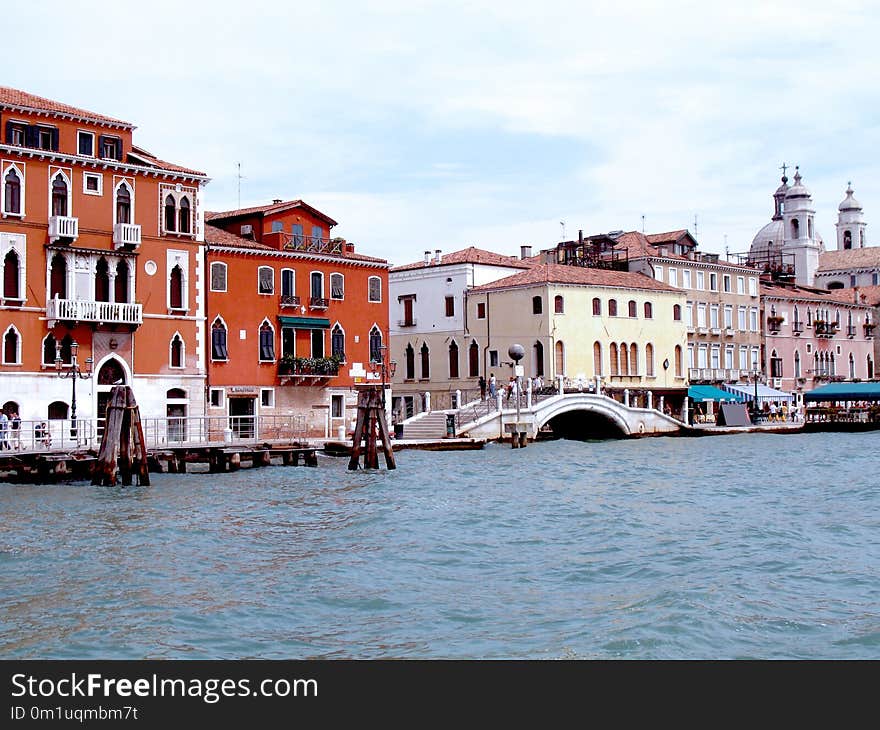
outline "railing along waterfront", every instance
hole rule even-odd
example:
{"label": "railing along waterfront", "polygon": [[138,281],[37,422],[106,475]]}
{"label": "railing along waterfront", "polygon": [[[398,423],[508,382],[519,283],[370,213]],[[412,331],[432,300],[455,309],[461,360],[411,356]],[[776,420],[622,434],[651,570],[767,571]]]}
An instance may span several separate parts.
{"label": "railing along waterfront", "polygon": [[[296,415],[282,416],[262,416],[177,417],[141,418],[147,448],[182,446],[195,446],[212,443],[234,442],[293,441],[304,442],[308,440],[305,417]],[[105,419],[69,419],[33,420],[21,421],[19,429],[13,429],[11,421],[6,432],[0,432],[0,456],[29,451],[67,451],[99,448],[105,425]]]}

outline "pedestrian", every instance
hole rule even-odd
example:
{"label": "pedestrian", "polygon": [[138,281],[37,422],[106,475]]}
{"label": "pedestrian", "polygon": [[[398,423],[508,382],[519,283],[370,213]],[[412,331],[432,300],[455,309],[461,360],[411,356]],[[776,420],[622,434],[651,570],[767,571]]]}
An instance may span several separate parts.
{"label": "pedestrian", "polygon": [[9,420],[5,411],[0,411],[0,450],[5,449],[11,449],[8,439],[8,432]]}
{"label": "pedestrian", "polygon": [[777,416],[778,410],[776,402],[772,402],[769,409],[770,415],[770,422],[777,422]]}
{"label": "pedestrian", "polygon": [[517,382],[515,378],[511,377],[509,382],[508,391],[508,402],[516,398],[518,394],[517,389]]}
{"label": "pedestrian", "polygon": [[494,373],[490,373],[490,377],[488,386],[489,390],[489,398],[495,398],[497,391],[497,382],[496,377]]}
{"label": "pedestrian", "polygon": [[478,382],[479,382],[480,396],[481,401],[485,401],[486,397],[486,386],[487,386],[485,378],[481,375]]}
{"label": "pedestrian", "polygon": [[51,447],[51,435],[46,422],[41,422],[41,424],[36,427],[35,434],[36,441],[47,447]]}
{"label": "pedestrian", "polygon": [[12,413],[11,429],[12,433],[12,442],[14,450],[21,450],[21,420],[17,410]]}
{"label": "pedestrian", "polygon": [[788,408],[787,403],[783,402],[780,408],[781,416],[781,420],[786,423],[788,419]]}

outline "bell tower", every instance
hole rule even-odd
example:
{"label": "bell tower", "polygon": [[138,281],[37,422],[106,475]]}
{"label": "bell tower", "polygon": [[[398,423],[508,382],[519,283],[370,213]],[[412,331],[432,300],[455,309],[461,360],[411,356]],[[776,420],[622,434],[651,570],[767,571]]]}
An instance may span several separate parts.
{"label": "bell tower", "polygon": [[837,231],[837,250],[846,250],[866,247],[866,224],[863,219],[863,210],[861,204],[854,198],[851,183],[848,183],[845,199],[839,205],[838,221],[836,225]]}
{"label": "bell tower", "polygon": [[813,286],[815,273],[818,268],[819,255],[824,249],[821,239],[816,232],[814,222],[815,212],[810,192],[802,183],[802,179],[797,166],[793,186],[786,191],[782,214],[783,226],[783,252],[792,255],[794,260],[796,284]]}

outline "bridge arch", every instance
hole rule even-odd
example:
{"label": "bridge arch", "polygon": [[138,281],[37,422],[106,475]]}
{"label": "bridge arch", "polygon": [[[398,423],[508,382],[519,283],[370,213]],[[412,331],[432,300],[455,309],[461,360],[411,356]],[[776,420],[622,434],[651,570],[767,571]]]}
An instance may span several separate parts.
{"label": "bridge arch", "polygon": [[562,398],[555,398],[539,406],[535,411],[535,429],[539,430],[548,424],[557,434],[569,436],[579,434],[589,437],[630,437],[633,433],[624,406],[607,397],[584,394],[580,396],[566,396]]}

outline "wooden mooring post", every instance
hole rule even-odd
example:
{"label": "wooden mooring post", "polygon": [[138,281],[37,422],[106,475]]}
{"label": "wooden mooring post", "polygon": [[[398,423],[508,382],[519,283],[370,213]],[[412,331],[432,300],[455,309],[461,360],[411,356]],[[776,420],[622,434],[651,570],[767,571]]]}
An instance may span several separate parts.
{"label": "wooden mooring post", "polygon": [[353,439],[351,456],[348,467],[349,470],[357,470],[360,465],[360,456],[362,448],[362,442],[366,440],[363,469],[379,469],[377,437],[381,438],[384,456],[387,469],[391,470],[396,468],[388,430],[383,402],[383,390],[378,386],[362,386],[359,393],[357,419]]}
{"label": "wooden mooring post", "polygon": [[112,388],[106,415],[104,430],[97,460],[93,468],[92,485],[113,486],[117,481],[117,467],[123,485],[132,485],[132,476],[136,477],[139,485],[150,485],[145,441],[138,408],[131,387],[119,385]]}

